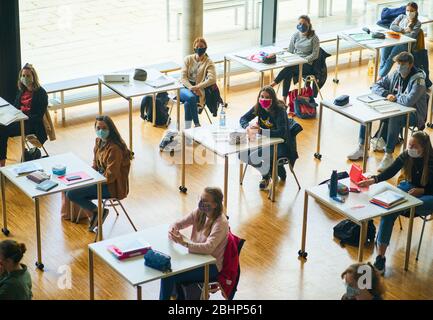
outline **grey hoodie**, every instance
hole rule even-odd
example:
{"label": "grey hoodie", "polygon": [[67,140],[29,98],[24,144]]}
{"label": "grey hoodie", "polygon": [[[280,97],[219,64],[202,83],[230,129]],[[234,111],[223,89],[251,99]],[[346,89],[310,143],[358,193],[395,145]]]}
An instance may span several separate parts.
{"label": "grey hoodie", "polygon": [[[420,69],[415,67],[415,73],[410,78],[407,86],[404,92],[396,94],[397,101],[395,102],[408,107],[412,107],[416,109],[417,127],[420,128],[424,126],[427,115],[427,99],[426,94],[425,73]],[[372,86],[372,92],[385,97],[389,94],[392,94],[393,90],[401,79],[401,77],[398,71],[394,71],[393,73],[389,74],[381,79]]]}

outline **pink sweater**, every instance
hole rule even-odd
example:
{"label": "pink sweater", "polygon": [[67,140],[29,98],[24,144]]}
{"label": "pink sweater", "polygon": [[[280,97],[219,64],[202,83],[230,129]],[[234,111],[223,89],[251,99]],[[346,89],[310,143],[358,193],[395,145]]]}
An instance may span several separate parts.
{"label": "pink sweater", "polygon": [[192,253],[212,255],[217,260],[216,264],[218,271],[221,271],[223,264],[225,248],[227,243],[229,228],[228,221],[225,215],[223,214],[215,221],[211,228],[210,234],[208,236],[205,234],[209,221],[207,218],[204,229],[200,231],[197,231],[197,224],[199,212],[197,208],[192,213],[176,222],[172,227],[178,230],[184,229],[192,225],[191,239],[188,244],[189,252]]}

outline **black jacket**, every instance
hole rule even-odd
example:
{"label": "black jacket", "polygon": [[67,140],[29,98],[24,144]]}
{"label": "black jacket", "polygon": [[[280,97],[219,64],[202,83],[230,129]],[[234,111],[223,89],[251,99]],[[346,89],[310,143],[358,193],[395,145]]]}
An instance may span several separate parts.
{"label": "black jacket", "polygon": [[[43,121],[43,118],[46,112],[48,105],[48,96],[45,90],[41,86],[39,89],[33,92],[30,114],[28,115],[29,119],[26,121],[26,125],[32,128],[39,141],[43,144],[47,139],[47,135]],[[21,104],[20,102],[23,91],[19,90],[15,100],[14,105],[18,110]]]}

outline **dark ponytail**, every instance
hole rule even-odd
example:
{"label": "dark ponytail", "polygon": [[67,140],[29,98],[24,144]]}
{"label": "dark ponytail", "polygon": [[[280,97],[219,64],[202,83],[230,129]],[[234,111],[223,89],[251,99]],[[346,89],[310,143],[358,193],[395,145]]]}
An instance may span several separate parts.
{"label": "dark ponytail", "polygon": [[23,257],[24,253],[26,252],[26,248],[25,244],[16,242],[17,241],[11,240],[5,240],[1,242],[0,243],[0,254],[3,258],[4,259],[10,259],[15,263],[19,263]]}

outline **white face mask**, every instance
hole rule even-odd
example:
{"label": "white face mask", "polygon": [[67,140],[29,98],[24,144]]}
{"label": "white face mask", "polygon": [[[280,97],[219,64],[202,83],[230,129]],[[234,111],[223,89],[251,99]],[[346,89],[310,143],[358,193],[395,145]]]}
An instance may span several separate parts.
{"label": "white face mask", "polygon": [[416,14],[416,12],[408,11],[406,11],[407,18],[408,16],[410,19],[414,19]]}
{"label": "white face mask", "polygon": [[412,158],[419,158],[423,155],[420,154],[422,153],[417,150],[418,149],[412,148],[408,148],[407,151],[408,151],[408,155]]}

